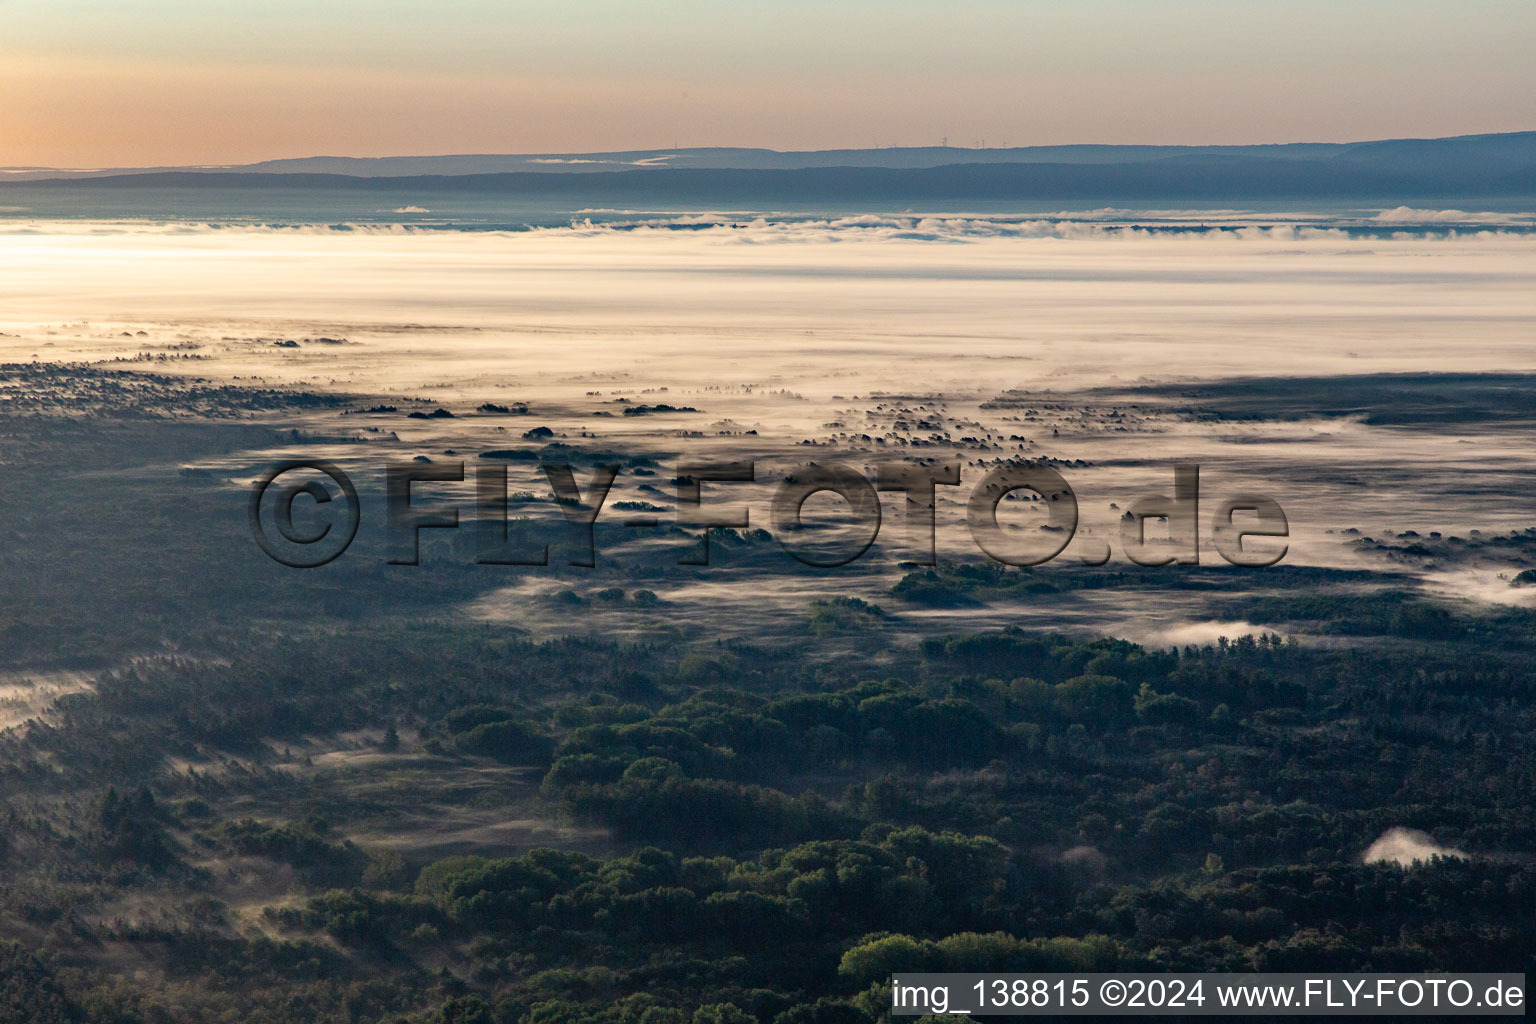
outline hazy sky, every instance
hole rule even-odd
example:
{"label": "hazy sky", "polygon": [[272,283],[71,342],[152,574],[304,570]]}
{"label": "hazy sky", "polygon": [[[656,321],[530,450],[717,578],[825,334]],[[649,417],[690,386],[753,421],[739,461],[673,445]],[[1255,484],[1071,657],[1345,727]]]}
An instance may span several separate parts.
{"label": "hazy sky", "polygon": [[1144,142],[1224,143],[1424,136],[1536,129],[1536,3],[1531,0],[890,0],[561,0],[537,4],[504,0],[130,0],[0,0],[0,165],[92,166],[243,162],[282,156],[572,151],[742,144],[783,149],[985,143]]}

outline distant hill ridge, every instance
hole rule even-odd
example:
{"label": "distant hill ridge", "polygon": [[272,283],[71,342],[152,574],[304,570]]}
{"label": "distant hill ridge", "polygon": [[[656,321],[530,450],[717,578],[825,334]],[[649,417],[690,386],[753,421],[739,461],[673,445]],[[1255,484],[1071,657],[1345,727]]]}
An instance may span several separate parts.
{"label": "distant hill ridge", "polygon": [[792,151],[751,148],[685,148],[584,153],[488,154],[376,157],[317,156],[269,160],[245,165],[211,166],[174,166],[77,170],[37,167],[0,169],[14,180],[93,177],[175,171],[193,173],[318,173],[370,177],[482,174],[514,172],[574,173],[667,168],[787,170],[824,167],[929,168],[948,165],[1025,163],[1122,164],[1192,156],[1222,156],[1311,161],[1392,159],[1442,162],[1468,160],[1506,165],[1510,171],[1536,162],[1536,131],[1426,139],[1403,139],[1342,143],[1285,143],[1224,146],[1180,145],[1055,145],[1003,148],[975,148],[951,146]]}
{"label": "distant hill ridge", "polygon": [[322,156],[268,161],[244,166],[66,171],[36,168],[6,170],[0,183],[85,183],[98,187],[284,187],[362,190],[486,191],[542,197],[609,199],[838,200],[1078,198],[1170,199],[1189,198],[1519,197],[1536,195],[1536,131],[1445,138],[1236,146],[1138,146],[1086,145],[983,149],[942,147],[786,152],[758,149],[678,149],[579,154],[480,155],[362,158]]}

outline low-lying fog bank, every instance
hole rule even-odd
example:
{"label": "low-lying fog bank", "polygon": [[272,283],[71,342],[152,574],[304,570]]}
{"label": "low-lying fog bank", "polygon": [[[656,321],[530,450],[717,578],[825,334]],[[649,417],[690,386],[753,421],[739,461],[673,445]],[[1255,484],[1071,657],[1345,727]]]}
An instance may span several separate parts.
{"label": "low-lying fog bank", "polygon": [[[78,363],[212,380],[270,398],[204,403],[297,431],[292,441],[169,465],[233,490],[278,458],[323,456],[366,476],[390,460],[506,462],[516,514],[558,521],[536,458],[573,461],[622,463],[603,518],[672,517],[680,460],[756,460],[758,483],[709,488],[748,504],[754,526],[766,526],[773,487],[799,464],[842,462],[873,478],[880,462],[959,463],[961,486],[937,489],[936,551],[945,559],[982,559],[964,519],[964,500],[989,469],[1010,459],[1050,460],[1077,492],[1079,536],[1052,568],[1067,573],[1109,551],[1111,567],[1127,568],[1120,521],[1138,495],[1170,492],[1175,463],[1200,465],[1204,559],[1215,563],[1208,518],[1222,498],[1245,492],[1273,496],[1290,521],[1285,565],[1387,573],[1478,604],[1530,604],[1536,590],[1509,586],[1531,557],[1522,541],[1492,542],[1525,530],[1532,472],[1529,390],[1531,358],[1536,240],[1408,211],[1381,213],[1381,224],[1451,225],[1441,232],[1361,237],[1315,216],[1303,226],[1226,211],[1147,213],[1157,230],[1129,230],[1129,210],[1063,219],[875,217],[799,220],[684,218],[514,233],[35,224],[0,234],[0,360]],[[1161,642],[1188,642],[1229,611],[1165,593],[1156,608],[1098,589],[1029,603],[1002,602],[1006,617],[1073,624]],[[854,567],[752,588],[752,601],[799,616],[814,593],[880,596],[911,569],[900,494],[887,494],[879,543]],[[110,376],[52,391],[33,374],[0,384],[6,411],[75,414],[134,407]],[[670,589],[673,612],[726,613],[722,577]],[[1033,535],[1045,520],[1038,501],[1003,503],[1004,533]],[[272,412],[287,388],[333,397]],[[665,546],[663,533],[629,531],[625,551]],[[837,503],[820,497],[807,514],[835,519]],[[953,613],[908,607],[914,621]],[[428,498],[472,494],[426,486]],[[472,607],[494,618],[496,599]]]}

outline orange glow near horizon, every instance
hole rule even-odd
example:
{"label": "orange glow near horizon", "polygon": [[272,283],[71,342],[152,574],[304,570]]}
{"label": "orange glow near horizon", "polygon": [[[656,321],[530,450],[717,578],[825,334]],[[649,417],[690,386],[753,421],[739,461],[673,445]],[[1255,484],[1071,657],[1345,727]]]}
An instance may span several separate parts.
{"label": "orange glow near horizon", "polygon": [[97,11],[84,0],[4,0],[0,20],[10,51],[0,68],[0,166],[96,167],[242,163],[291,156],[562,152],[712,146],[800,149],[950,144],[1227,143],[1330,141],[1526,130],[1536,127],[1536,4],[1475,0],[1450,11],[1413,1],[1362,0],[1345,11],[1311,0],[1276,11],[1269,4],[1175,0],[1153,11],[1125,0],[1089,0],[1066,6],[964,0],[943,12],[909,0],[880,5],[854,0],[831,11],[796,0],[777,8],[734,9],[670,0],[642,11],[605,0],[577,0],[557,11],[468,0],[443,11],[400,0],[363,7],[349,0],[273,0],[260,10],[210,10],[182,0],[150,0],[132,10]]}

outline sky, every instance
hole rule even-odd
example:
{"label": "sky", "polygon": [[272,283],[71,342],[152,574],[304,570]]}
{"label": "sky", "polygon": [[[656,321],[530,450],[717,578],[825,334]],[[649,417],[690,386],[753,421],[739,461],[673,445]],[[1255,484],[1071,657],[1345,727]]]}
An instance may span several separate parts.
{"label": "sky", "polygon": [[1218,144],[1437,136],[1536,129],[1536,4],[1528,0],[848,0],[693,0],[521,2],[517,0],[132,0],[0,0],[0,166],[102,167],[240,163],[280,157],[565,152],[712,146],[812,149],[915,145],[1022,145],[1084,142]]}

